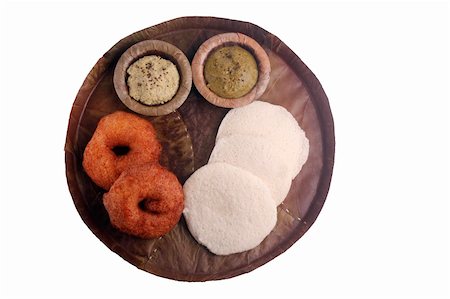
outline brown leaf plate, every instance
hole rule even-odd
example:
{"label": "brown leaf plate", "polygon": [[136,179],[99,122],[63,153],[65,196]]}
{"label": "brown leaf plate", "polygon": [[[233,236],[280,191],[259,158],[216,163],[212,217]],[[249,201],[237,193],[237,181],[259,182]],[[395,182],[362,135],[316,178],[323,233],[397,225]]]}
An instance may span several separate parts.
{"label": "brown leaf plate", "polygon": [[[137,32],[121,40],[100,58],[86,78],[77,95],[70,116],[65,147],[66,174],[69,189],[78,212],[91,231],[110,249],[135,266],[150,273],[175,280],[202,281],[228,278],[248,272],[270,261],[293,245],[309,228],[318,216],[327,196],[333,170],[335,141],[333,119],[327,98],[319,81],[295,53],[274,35],[251,23],[210,17],[182,17]],[[192,238],[183,218],[171,232],[161,238],[146,240],[133,237],[116,230],[111,225],[102,201],[103,191],[92,182],[82,168],[83,151],[101,117],[118,110],[129,111],[119,99],[113,85],[114,68],[121,54],[134,44],[144,40],[155,39],[171,43],[183,51],[191,63],[199,46],[210,37],[223,32],[240,32],[255,39],[268,54],[272,70],[268,87],[260,99],[283,106],[291,112],[305,131],[310,143],[310,154],[301,172],[294,180],[287,198],[278,208],[278,221],[274,229],[259,246],[246,252],[223,256],[214,255]],[[193,86],[188,98],[178,110],[168,115],[155,117],[143,116],[154,124],[163,147],[162,164],[175,173],[182,184],[197,169],[206,164],[215,142],[216,134],[221,121],[229,109],[217,107],[204,100]]]}

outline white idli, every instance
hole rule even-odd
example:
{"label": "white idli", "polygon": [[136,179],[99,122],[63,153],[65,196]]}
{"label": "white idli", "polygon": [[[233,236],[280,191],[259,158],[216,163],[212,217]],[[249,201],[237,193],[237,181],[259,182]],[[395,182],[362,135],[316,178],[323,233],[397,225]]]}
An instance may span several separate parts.
{"label": "white idli", "polygon": [[266,138],[257,136],[245,135],[231,135],[218,139],[209,159],[208,163],[223,162],[246,170],[263,180],[265,184],[269,187],[273,199],[277,206],[285,199],[289,191],[291,184],[292,167],[289,160],[280,147],[273,146]]}
{"label": "white idli", "polygon": [[277,219],[277,211],[276,206],[270,195],[270,191],[263,181],[249,172],[225,163],[212,163],[204,166],[196,171],[185,183],[183,187],[185,199],[185,207],[183,213],[192,236],[201,244],[205,245],[211,252],[220,255],[226,255],[246,251],[259,245],[275,226]]}
{"label": "white idli", "polygon": [[309,142],[304,132],[300,127],[298,123],[291,113],[281,106],[259,101],[255,101],[248,105],[230,110],[222,121],[216,138],[216,142],[226,136],[237,134],[259,136],[267,138],[272,145],[280,148],[290,161],[291,169],[291,179],[295,178],[300,171],[307,159],[309,151]]}

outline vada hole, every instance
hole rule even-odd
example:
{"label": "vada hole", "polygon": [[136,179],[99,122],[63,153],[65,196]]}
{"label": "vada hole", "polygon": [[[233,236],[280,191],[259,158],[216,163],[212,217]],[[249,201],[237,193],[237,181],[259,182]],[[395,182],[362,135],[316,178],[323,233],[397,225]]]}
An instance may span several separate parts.
{"label": "vada hole", "polygon": [[123,146],[120,145],[113,147],[112,150],[116,156],[123,156],[127,154],[130,150],[130,147],[128,146]]}
{"label": "vada hole", "polygon": [[138,203],[138,206],[142,211],[153,214],[160,214],[162,213],[155,208],[157,207],[154,207],[154,203],[156,203],[159,201],[154,199],[149,199],[145,198]]}

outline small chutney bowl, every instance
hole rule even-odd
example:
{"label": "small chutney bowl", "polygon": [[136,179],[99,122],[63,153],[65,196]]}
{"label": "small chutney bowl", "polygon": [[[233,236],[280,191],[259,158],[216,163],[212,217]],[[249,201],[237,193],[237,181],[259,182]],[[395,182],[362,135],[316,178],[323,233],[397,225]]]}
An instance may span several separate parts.
{"label": "small chutney bowl", "polygon": [[[192,62],[192,73],[194,85],[202,96],[208,101],[214,105],[226,108],[235,108],[247,105],[260,97],[264,92],[269,82],[271,69],[269,59],[267,54],[260,44],[250,37],[240,33],[231,32],[216,35],[207,40],[200,46],[195,55]],[[204,69],[206,61],[210,54],[218,48],[235,45],[240,46],[252,54],[256,61],[258,69],[258,78],[256,84],[248,93],[241,97],[237,98],[224,98],[216,94],[208,88],[204,75]]]}
{"label": "small chutney bowl", "polygon": [[[188,96],[192,86],[192,74],[189,62],[187,58],[183,52],[172,44],[159,40],[146,40],[135,44],[129,48],[122,54],[115,67],[113,81],[116,92],[123,104],[133,111],[140,114],[150,116],[156,116],[169,114],[179,108],[184,102]],[[156,105],[147,105],[132,98],[129,94],[129,88],[127,82],[128,77],[127,70],[134,62],[143,57],[150,55],[156,55],[162,58],[170,61],[175,65],[180,76],[180,80],[178,90],[171,100],[165,103]]]}

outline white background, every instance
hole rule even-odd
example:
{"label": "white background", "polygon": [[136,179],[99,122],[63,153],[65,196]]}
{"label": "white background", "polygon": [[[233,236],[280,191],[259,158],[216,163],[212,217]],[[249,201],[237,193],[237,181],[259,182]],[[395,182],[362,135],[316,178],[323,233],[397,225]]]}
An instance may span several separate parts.
{"label": "white background", "polygon": [[[148,1],[123,3],[113,2],[45,3],[1,2],[0,70],[1,74],[0,107],[0,214],[0,298],[199,298],[268,297],[289,298],[449,298],[450,265],[449,254],[449,152],[449,82],[449,5],[444,2],[426,3],[390,2],[374,3],[338,2],[276,3],[232,1],[217,3],[208,2],[172,3],[161,1],[154,3]],[[336,130],[336,161],[330,192],[319,218],[307,234],[285,253],[251,273],[227,280],[203,283],[183,283],[160,278],[139,270],[106,248],[86,227],[76,211],[66,184],[64,158],[65,135],[72,103],[85,77],[98,58],[120,39],[136,31],[175,17],[189,15],[212,15],[253,22],[281,38],[316,74],[328,95],[334,117]]]}

